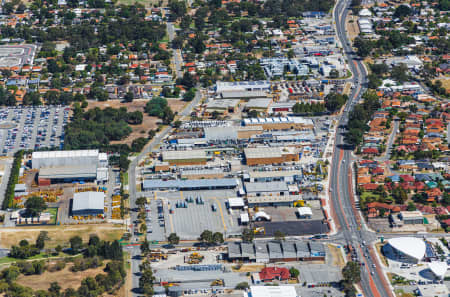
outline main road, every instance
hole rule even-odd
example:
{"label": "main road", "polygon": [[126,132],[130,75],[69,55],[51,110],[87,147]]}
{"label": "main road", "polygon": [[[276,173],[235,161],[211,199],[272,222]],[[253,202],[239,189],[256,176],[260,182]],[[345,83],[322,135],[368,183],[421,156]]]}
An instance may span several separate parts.
{"label": "main road", "polygon": [[352,176],[352,150],[345,145],[344,135],[346,131],[345,127],[349,119],[349,115],[355,104],[359,102],[367,84],[367,73],[363,64],[355,55],[349,41],[346,31],[345,21],[351,0],[338,0],[333,12],[333,16],[336,28],[336,33],[341,43],[343,49],[343,53],[347,58],[348,64],[353,75],[353,83],[354,87],[349,97],[349,100],[339,120],[336,132],[330,180],[330,192],[334,213],[342,235],[346,243],[352,245],[356,250],[358,259],[363,265],[361,271],[361,288],[366,297],[374,297],[383,296],[390,297],[392,294],[381,269],[376,256],[376,252],[369,244],[376,239],[374,233],[367,230],[365,225],[361,223],[360,217],[353,201]]}

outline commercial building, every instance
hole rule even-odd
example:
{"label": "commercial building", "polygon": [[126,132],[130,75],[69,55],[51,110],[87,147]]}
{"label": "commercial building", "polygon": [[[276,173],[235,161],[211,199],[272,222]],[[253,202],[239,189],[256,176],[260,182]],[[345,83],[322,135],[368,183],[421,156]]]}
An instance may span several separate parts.
{"label": "commercial building", "polygon": [[221,98],[250,98],[267,97],[271,90],[271,83],[268,81],[251,81],[229,82],[225,82],[217,81],[215,89],[216,93],[216,97]]}
{"label": "commercial building", "polygon": [[424,258],[426,250],[426,245],[424,240],[420,238],[410,237],[397,237],[389,239],[387,244],[383,248],[384,253],[389,257],[396,260],[403,262],[413,263],[417,263]]}
{"label": "commercial building", "polygon": [[248,148],[244,149],[244,152],[246,160],[246,164],[251,166],[254,165],[260,165],[279,164],[287,162],[292,162],[299,161],[299,155],[295,148],[291,147],[283,147],[285,148],[277,147],[258,147],[256,148]]}
{"label": "commercial building", "polygon": [[399,213],[399,217],[403,222],[403,224],[423,224],[424,218],[423,219],[423,214],[419,211],[402,211]]}
{"label": "commercial building", "polygon": [[265,242],[257,241],[253,243],[233,242],[228,243],[227,248],[227,259],[232,262],[246,262],[269,263],[280,262],[301,261],[324,260],[326,255],[326,250],[322,243],[294,240],[296,241],[269,241]]}
{"label": "commercial building", "polygon": [[142,185],[143,191],[173,190],[202,190],[225,189],[233,189],[237,187],[239,182],[234,178],[223,178],[221,179],[210,179],[188,180],[164,180],[158,179],[144,180]]}
{"label": "commercial building", "polygon": [[313,129],[314,125],[313,121],[311,119],[307,119],[302,117],[273,117],[269,118],[248,118],[243,120],[242,123],[243,126],[261,126],[265,130],[282,130],[287,129],[306,130]]}
{"label": "commercial building", "polygon": [[106,153],[101,153],[97,150],[75,150],[71,151],[41,151],[32,153],[32,169],[39,169],[38,180],[38,185],[48,185],[52,183],[69,182],[77,181],[90,182],[98,181],[102,182],[106,182],[108,178],[107,171],[105,175],[105,170],[108,166],[108,157]]}
{"label": "commercial building", "polygon": [[432,261],[434,262],[430,262],[428,265],[430,271],[436,279],[443,280],[448,269],[448,266],[446,262]]}
{"label": "commercial building", "polygon": [[72,216],[81,216],[98,215],[104,213],[104,206],[105,194],[102,192],[79,192],[74,194],[72,206]]}
{"label": "commercial building", "polygon": [[286,183],[278,181],[272,182],[259,183],[245,182],[245,189],[247,197],[251,197],[270,196],[289,196],[288,187]]}
{"label": "commercial building", "polygon": [[249,172],[247,176],[244,177],[244,181],[257,182],[283,181],[289,184],[302,180],[303,174],[301,170],[286,170],[282,171],[253,171]]}
{"label": "commercial building", "polygon": [[289,286],[251,286],[249,292],[244,292],[244,297],[300,297],[296,292],[295,287],[291,285],[287,285]]}
{"label": "commercial building", "polygon": [[166,151],[162,152],[162,161],[167,162],[171,165],[202,165],[206,164],[207,160],[206,152],[203,150],[183,150],[181,151]]}

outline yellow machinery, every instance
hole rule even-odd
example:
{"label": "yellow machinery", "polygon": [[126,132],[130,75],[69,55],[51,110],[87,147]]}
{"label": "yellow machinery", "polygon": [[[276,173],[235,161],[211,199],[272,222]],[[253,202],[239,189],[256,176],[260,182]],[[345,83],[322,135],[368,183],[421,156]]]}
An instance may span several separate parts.
{"label": "yellow machinery", "polygon": [[211,284],[211,286],[223,286],[224,284],[224,283],[222,279],[218,279],[214,280]]}
{"label": "yellow machinery", "polygon": [[264,227],[255,227],[253,230],[254,234],[259,234],[264,235],[266,234],[265,229]]}
{"label": "yellow machinery", "polygon": [[294,207],[303,207],[305,205],[305,201],[303,200],[298,200],[294,202]]}

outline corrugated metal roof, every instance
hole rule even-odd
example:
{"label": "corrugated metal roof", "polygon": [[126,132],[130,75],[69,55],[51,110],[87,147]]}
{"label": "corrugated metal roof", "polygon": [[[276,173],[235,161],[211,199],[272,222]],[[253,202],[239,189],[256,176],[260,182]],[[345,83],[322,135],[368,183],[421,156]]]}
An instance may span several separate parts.
{"label": "corrugated metal roof", "polygon": [[74,194],[72,211],[89,210],[103,210],[104,208],[104,202],[105,194],[102,192],[80,192]]}
{"label": "corrugated metal roof", "polygon": [[44,158],[60,158],[81,157],[93,157],[98,156],[99,152],[99,150],[69,150],[67,151],[42,151],[34,152],[32,153],[32,157],[33,159]]}
{"label": "corrugated metal roof", "polygon": [[166,180],[168,181],[160,180],[144,180],[143,185],[144,190],[161,189],[187,189],[194,188],[192,189],[205,188],[209,188],[232,187],[236,187],[238,184],[236,179],[232,178],[226,178],[222,179],[210,179],[188,180]]}

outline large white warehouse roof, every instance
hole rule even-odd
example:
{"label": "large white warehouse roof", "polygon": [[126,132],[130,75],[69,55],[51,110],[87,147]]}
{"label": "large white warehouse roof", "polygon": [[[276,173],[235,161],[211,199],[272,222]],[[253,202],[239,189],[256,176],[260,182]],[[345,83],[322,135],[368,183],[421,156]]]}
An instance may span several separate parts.
{"label": "large white warehouse roof", "polygon": [[73,201],[73,205],[72,209],[75,213],[75,211],[88,210],[103,210],[104,208],[104,204],[105,194],[102,192],[79,192],[74,194]]}
{"label": "large white warehouse roof", "polygon": [[425,243],[423,239],[412,237],[399,237],[393,238],[388,240],[388,242],[393,248],[410,257],[420,260],[424,257],[426,249]]}
{"label": "large white warehouse roof", "polygon": [[32,157],[33,159],[46,158],[61,158],[82,157],[95,157],[99,155],[99,150],[70,150],[66,151],[42,151],[34,152],[32,153]]}
{"label": "large white warehouse roof", "polygon": [[298,297],[299,295],[297,294],[294,286],[250,286],[250,291],[247,296],[250,297]]}

